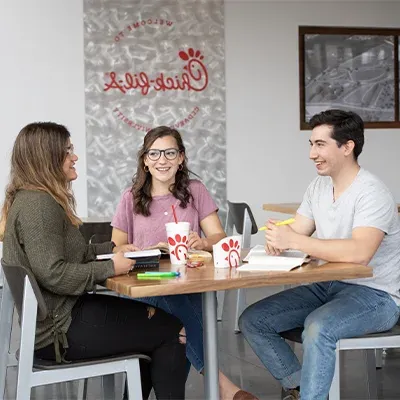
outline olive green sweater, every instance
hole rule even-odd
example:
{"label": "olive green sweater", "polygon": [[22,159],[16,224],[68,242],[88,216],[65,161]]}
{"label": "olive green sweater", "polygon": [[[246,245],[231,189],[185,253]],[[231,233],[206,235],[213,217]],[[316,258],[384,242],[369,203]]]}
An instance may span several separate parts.
{"label": "olive green sweater", "polygon": [[69,222],[63,209],[49,194],[39,191],[23,190],[18,192],[8,215],[3,246],[3,257],[6,263],[13,265],[22,265],[31,269],[39,285],[49,312],[48,317],[42,321],[37,321],[35,347],[37,349],[45,347],[66,334],[71,322],[71,311],[80,295],[93,290],[95,285],[114,275],[113,260],[95,261],[96,254],[112,253],[112,243],[94,244],[87,245],[79,229]]}

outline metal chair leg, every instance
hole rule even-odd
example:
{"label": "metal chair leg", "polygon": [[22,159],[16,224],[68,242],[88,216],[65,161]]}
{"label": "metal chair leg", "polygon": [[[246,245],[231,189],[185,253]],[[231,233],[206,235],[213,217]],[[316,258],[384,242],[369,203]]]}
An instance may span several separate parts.
{"label": "metal chair leg", "polygon": [[78,383],[78,387],[77,400],[86,400],[87,398],[87,391],[88,379],[80,379]]}
{"label": "metal chair leg", "polygon": [[71,382],[65,381],[67,382],[62,382],[57,385],[58,386],[57,388],[59,391],[61,400],[62,399],[69,399],[70,397],[69,383]]}
{"label": "metal chair leg", "polygon": [[376,365],[375,350],[373,349],[363,350],[366,367],[366,376],[368,392],[368,399],[372,399],[374,400],[378,398],[377,393]]}
{"label": "metal chair leg", "polygon": [[113,374],[111,375],[106,375],[102,377],[102,381],[103,395],[104,400],[113,399],[115,399],[115,375]]}
{"label": "metal chair leg", "polygon": [[224,308],[225,295],[225,291],[218,291],[217,294],[217,321],[221,321]]}
{"label": "metal chair leg", "polygon": [[238,289],[237,292],[236,310],[235,319],[235,323],[234,332],[236,333],[240,333],[239,322],[239,318],[242,313],[246,307],[246,302],[245,289]]}
{"label": "metal chair leg", "polygon": [[336,354],[335,369],[334,375],[329,393],[329,400],[340,400],[340,352],[337,348],[336,350]]}
{"label": "metal chair leg", "polygon": [[376,367],[376,369],[378,369],[382,368],[383,362],[383,349],[375,349]]}
{"label": "metal chair leg", "polygon": [[130,363],[127,372],[126,376],[128,389],[128,396],[129,400],[143,399],[142,398],[142,391],[140,379],[137,378],[141,375],[140,374],[139,359],[138,361],[137,359],[135,363]]}
{"label": "metal chair leg", "polygon": [[7,282],[5,278],[4,280],[2,294],[0,314],[0,398],[4,398],[6,380],[7,370],[12,357],[9,353],[13,318],[14,308],[14,303],[11,292]]}
{"label": "metal chair leg", "polygon": [[26,400],[30,398],[31,388],[31,381],[34,347],[35,336],[30,334],[30,333],[35,331],[37,312],[37,301],[28,277],[27,275],[25,278],[23,302],[21,327],[20,354],[18,366],[17,391],[16,400]]}

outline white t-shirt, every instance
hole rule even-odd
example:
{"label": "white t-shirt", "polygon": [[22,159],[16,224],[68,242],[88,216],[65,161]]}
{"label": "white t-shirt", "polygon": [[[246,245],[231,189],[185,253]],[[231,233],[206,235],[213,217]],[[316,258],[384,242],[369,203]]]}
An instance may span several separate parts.
{"label": "white t-shirt", "polygon": [[390,293],[396,303],[400,306],[400,226],[396,202],[387,187],[376,177],[362,167],[353,182],[335,202],[333,196],[333,185],[331,177],[318,176],[309,186],[305,194],[301,205],[297,212],[315,222],[317,238],[322,239],[346,239],[351,238],[353,229],[360,227],[374,227],[386,233],[383,240],[369,264],[373,269],[374,276],[369,278],[346,280],[350,283],[364,285]]}

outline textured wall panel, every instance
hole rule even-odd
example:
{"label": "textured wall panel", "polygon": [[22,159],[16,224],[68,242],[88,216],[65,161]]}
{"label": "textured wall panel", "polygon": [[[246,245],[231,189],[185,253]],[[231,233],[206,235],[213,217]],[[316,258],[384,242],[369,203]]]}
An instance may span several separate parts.
{"label": "textured wall panel", "polygon": [[148,130],[159,125],[175,126],[182,133],[189,160],[189,168],[200,176],[220,207],[221,217],[225,219],[226,196],[225,84],[224,67],[224,20],[222,0],[128,1],[121,0],[115,1],[84,0],[85,51],[85,79],[87,147],[88,203],[89,216],[112,216],[123,190],[131,184],[131,180],[136,168],[136,155],[145,134]]}

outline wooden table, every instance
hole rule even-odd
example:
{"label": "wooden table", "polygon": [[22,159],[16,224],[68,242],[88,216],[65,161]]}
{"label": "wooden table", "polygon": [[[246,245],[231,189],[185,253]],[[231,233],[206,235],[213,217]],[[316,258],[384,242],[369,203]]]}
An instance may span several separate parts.
{"label": "wooden table", "polygon": [[[280,213],[289,214],[295,215],[297,211],[300,206],[300,203],[269,203],[267,204],[263,204],[263,210],[266,211],[276,212]],[[398,212],[399,214],[400,212],[400,204],[397,204]]]}
{"label": "wooden table", "polygon": [[263,204],[263,210],[266,211],[276,212],[280,213],[291,214],[296,214],[298,207],[299,209],[300,203],[271,203],[269,204]]}
{"label": "wooden table", "polygon": [[159,271],[181,271],[181,277],[172,279],[148,280],[137,279],[136,272],[125,275],[107,279],[106,287],[118,293],[135,298],[143,297],[192,293],[202,293],[203,305],[205,376],[205,398],[209,400],[219,400],[218,369],[217,316],[217,308],[216,291],[221,290],[289,284],[295,284],[368,277],[372,277],[372,268],[360,265],[347,263],[326,263],[319,266],[316,261],[289,272],[239,272],[235,269],[215,269],[212,260],[202,267],[194,269],[183,266],[172,266],[168,260],[161,260]]}

